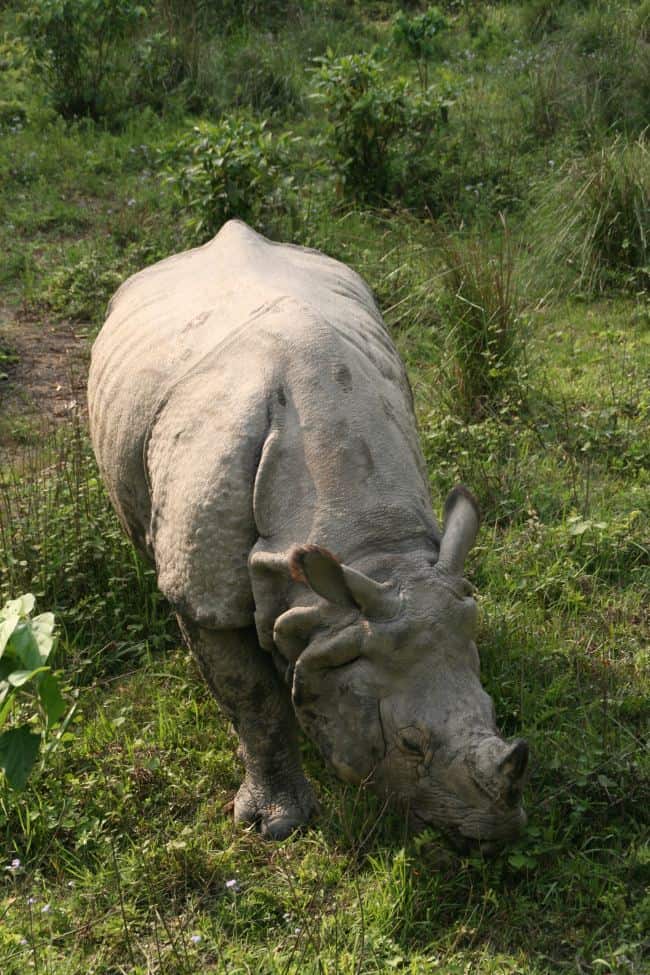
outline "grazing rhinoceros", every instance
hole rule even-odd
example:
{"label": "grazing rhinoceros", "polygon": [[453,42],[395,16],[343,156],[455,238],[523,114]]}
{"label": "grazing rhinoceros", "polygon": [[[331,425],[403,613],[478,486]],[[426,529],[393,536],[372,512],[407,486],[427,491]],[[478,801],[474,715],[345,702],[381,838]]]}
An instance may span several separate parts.
{"label": "grazing rhinoceros", "polygon": [[475,643],[476,607],[462,568],[480,523],[476,502],[461,486],[447,497],[442,534],[433,515],[408,380],[370,291],[355,272],[318,252],[268,241],[239,221],[231,221],[205,246],[169,258],[129,278],[111,301],[108,319],[94,345],[88,388],[91,433],[99,465],[121,522],[138,549],[155,562],[159,586],[176,610],[182,631],[211,689],[238,732],[246,773],[234,803],[235,820],[260,823],[262,833],[279,839],[310,818],[316,803],[300,764],[295,718],[345,782],[366,783],[405,804],[415,825],[434,824],[453,836],[492,845],[515,837],[525,819],[520,800],[528,749],[521,739],[507,745],[497,734],[493,703],[481,686]]}

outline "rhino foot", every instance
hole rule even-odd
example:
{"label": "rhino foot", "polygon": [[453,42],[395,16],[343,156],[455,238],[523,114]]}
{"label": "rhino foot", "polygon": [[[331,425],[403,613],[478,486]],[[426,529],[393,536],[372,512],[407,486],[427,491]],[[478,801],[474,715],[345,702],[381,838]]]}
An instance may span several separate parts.
{"label": "rhino foot", "polygon": [[280,789],[274,789],[266,783],[260,783],[247,777],[241,785],[234,802],[234,818],[237,823],[256,824],[264,837],[274,840],[282,840],[309,821],[316,812],[318,807],[312,788],[304,778],[301,782],[291,784]]}

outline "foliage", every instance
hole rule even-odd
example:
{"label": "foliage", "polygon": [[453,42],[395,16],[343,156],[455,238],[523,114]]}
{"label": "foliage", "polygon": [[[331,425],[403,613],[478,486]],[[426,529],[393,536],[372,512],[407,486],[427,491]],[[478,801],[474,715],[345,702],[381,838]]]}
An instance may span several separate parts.
{"label": "foliage", "polygon": [[[419,12],[427,5],[411,2],[258,4],[254,25],[218,2],[159,0],[150,17],[119,43],[114,62],[125,66],[117,96],[138,107],[120,126],[56,119],[14,30],[19,3],[0,5],[0,99],[25,108],[17,124],[3,124],[0,143],[1,350],[19,349],[21,363],[2,384],[3,442],[9,441],[0,479],[0,601],[27,590],[56,614],[59,639],[47,662],[84,690],[66,731],[58,724],[45,775],[33,775],[22,792],[0,788],[0,969],[4,975],[104,972],[259,972],[288,975],[465,972],[487,975],[637,975],[648,967],[648,648],[650,412],[647,297],[635,279],[635,295],[575,296],[577,269],[554,256],[538,258],[571,213],[576,192],[567,185],[545,215],[531,209],[538,188],[549,193],[576,170],[576,189],[615,136],[622,154],[647,122],[645,3],[566,1],[556,7],[557,24],[529,39],[520,4],[447,0],[446,64],[429,65],[433,97],[428,124],[416,79],[412,90],[399,79],[415,73],[410,56],[396,48],[380,56],[380,87],[405,87],[415,120],[389,137],[386,210],[334,197],[342,165],[321,99],[308,99],[310,59],[332,48],[336,59],[386,43],[397,8]],[[67,316],[87,288],[86,320],[98,321],[111,281],[184,246],[182,222],[170,208],[171,187],[158,169],[161,154],[174,175],[192,161],[174,149],[187,135],[186,106],[208,127],[244,103],[258,104],[284,70],[300,103],[284,107],[280,87],[263,106],[273,140],[290,129],[302,138],[287,149],[297,204],[283,233],[342,259],[369,281],[408,369],[435,507],[459,479],[479,496],[484,524],[467,566],[480,606],[481,675],[504,733],[529,738],[532,777],[525,795],[530,824],[518,844],[491,861],[456,856],[433,829],[411,838],[381,800],[339,783],[306,741],[302,752],[323,811],[309,830],[272,849],[253,832],[237,830],[226,810],[241,777],[234,737],[179,640],[170,611],[156,589],[154,569],[138,560],[112,513],[80,421],[49,434],[25,408],[24,378],[31,360],[50,355],[48,339],[27,348],[21,328],[42,321],[40,301],[58,295],[56,316]],[[482,263],[494,274],[503,241],[495,216],[506,208],[527,322],[518,333],[510,387],[498,390],[483,411],[467,416],[456,395],[457,349],[448,332],[464,305],[440,278],[440,240],[422,214],[440,211],[461,255],[477,241]],[[245,77],[258,49],[262,77]],[[52,360],[52,385],[67,368]],[[625,287],[631,284],[626,267],[613,275]],[[454,102],[443,122],[439,96]],[[183,65],[179,85],[167,69]],[[557,299],[560,284],[575,297]]]}
{"label": "foliage", "polygon": [[89,250],[84,253],[71,263],[52,272],[45,280],[41,297],[53,311],[73,321],[98,323],[104,317],[108,300],[122,282],[124,275],[112,262],[108,261],[106,252]]}
{"label": "foliage", "polygon": [[248,116],[234,114],[215,125],[196,126],[190,135],[184,137],[167,149],[162,158],[169,171],[169,181],[175,192],[180,211],[185,215],[188,240],[199,244],[213,236],[228,219],[237,217],[251,224],[261,231],[271,232],[291,213],[294,206],[294,179],[290,170],[290,147],[296,143],[289,132],[275,137],[267,128],[266,124]]}
{"label": "foliage", "polygon": [[505,394],[511,392],[517,381],[516,362],[521,350],[521,309],[514,278],[514,257],[509,233],[504,223],[500,247],[496,257],[477,237],[464,241],[447,237],[440,240],[440,250],[444,267],[443,282],[443,318],[447,326],[453,351],[454,379],[452,386],[452,401],[462,418],[477,418],[502,406]]}
{"label": "foliage", "polygon": [[614,288],[647,289],[650,282],[650,149],[642,136],[636,143],[628,144],[619,138],[589,156],[573,159],[565,167],[562,176],[548,184],[534,219],[535,225],[544,231],[540,254],[544,266],[553,268],[556,283],[571,286],[574,282],[586,293],[602,292]]}
{"label": "foliage", "polygon": [[[14,714],[13,727],[0,733],[0,766],[10,786],[18,790],[23,788],[37,759],[40,748],[50,730],[64,715],[66,708],[57,678],[48,662],[54,646],[54,615],[48,612],[32,617],[35,600],[33,594],[26,594],[6,603],[0,611],[0,730]],[[18,723],[25,715],[26,706],[31,705],[32,719]]]}
{"label": "foliage", "polygon": [[292,65],[282,58],[279,51],[265,40],[256,37],[255,40],[235,49],[224,68],[224,83],[227,89],[228,104],[242,108],[249,108],[258,113],[275,113],[285,116],[298,113],[303,105],[302,93],[297,88],[291,72]]}
{"label": "foliage", "polygon": [[432,6],[422,13],[410,17],[403,11],[399,11],[395,16],[393,22],[393,40],[398,45],[404,45],[416,62],[422,90],[426,91],[428,87],[428,62],[434,58],[442,56],[441,36],[449,29],[449,20],[438,6]]}
{"label": "foliage", "polygon": [[132,70],[132,84],[135,100],[152,108],[157,111],[162,111],[171,93],[175,91],[187,76],[187,66],[177,39],[164,31],[155,31],[142,39],[135,50],[135,55]]}
{"label": "foliage", "polygon": [[327,113],[336,160],[346,194],[366,203],[385,203],[402,192],[401,188],[409,184],[408,170],[409,164],[417,164],[429,149],[438,127],[446,119],[447,103],[433,89],[418,97],[411,92],[405,79],[387,80],[386,67],[373,52],[336,58],[331,51],[324,57],[315,59],[319,65],[316,74],[316,97],[324,106]]}
{"label": "foliage", "polygon": [[23,18],[23,33],[34,60],[35,69],[42,74],[56,109],[67,118],[89,114],[96,118],[110,115],[115,110],[116,88],[120,90],[118,67],[119,43],[131,34],[147,16],[147,4],[133,0],[39,0],[28,5]]}

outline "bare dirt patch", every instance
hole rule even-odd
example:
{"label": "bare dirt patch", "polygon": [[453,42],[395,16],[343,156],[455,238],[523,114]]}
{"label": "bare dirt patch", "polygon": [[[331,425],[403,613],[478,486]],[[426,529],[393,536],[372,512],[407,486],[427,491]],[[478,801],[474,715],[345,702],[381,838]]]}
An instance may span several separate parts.
{"label": "bare dirt patch", "polygon": [[55,322],[44,316],[37,319],[0,306],[0,348],[11,353],[11,361],[5,363],[0,371],[7,376],[0,381],[0,440],[6,445],[24,436],[25,425],[45,426],[70,419],[73,413],[85,413],[86,407],[85,393],[90,343],[87,325],[65,322]]}

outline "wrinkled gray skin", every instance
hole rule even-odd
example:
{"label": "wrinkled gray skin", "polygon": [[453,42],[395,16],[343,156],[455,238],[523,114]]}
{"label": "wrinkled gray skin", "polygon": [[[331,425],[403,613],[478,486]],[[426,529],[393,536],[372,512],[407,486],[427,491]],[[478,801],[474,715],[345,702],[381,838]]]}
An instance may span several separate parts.
{"label": "wrinkled gray skin", "polygon": [[481,686],[475,643],[476,606],[461,572],[479,525],[476,505],[468,491],[458,487],[447,499],[442,535],[433,516],[406,374],[367,286],[352,270],[318,252],[270,242],[235,220],[205,246],[164,260],[129,279],[112,299],[107,320],[93,348],[88,392],[92,438],[100,468],[123,526],[137,547],[155,563],[160,588],[176,609],[181,628],[213,692],[239,733],[246,775],[235,801],[236,820],[258,823],[265,834],[279,839],[310,818],[316,804],[300,765],[295,718],[344,781],[368,784],[406,805],[413,825],[436,824],[458,841],[477,840],[486,848],[515,837],[525,819],[519,799],[527,760],[526,742],[505,743],[497,734],[493,704]]}

